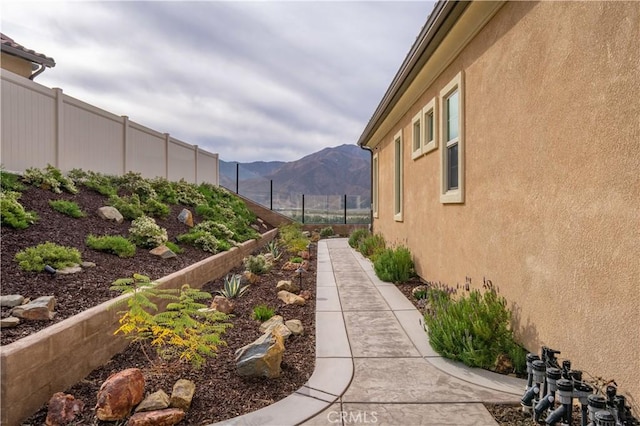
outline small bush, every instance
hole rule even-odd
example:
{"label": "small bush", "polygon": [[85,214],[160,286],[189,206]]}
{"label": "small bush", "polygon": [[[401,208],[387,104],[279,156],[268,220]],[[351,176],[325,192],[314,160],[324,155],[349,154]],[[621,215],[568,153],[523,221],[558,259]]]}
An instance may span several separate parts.
{"label": "small bush", "polygon": [[371,235],[369,231],[367,229],[363,228],[359,228],[359,229],[354,230],[349,237],[348,243],[352,248],[357,249],[365,238]]}
{"label": "small bush", "polygon": [[49,200],[49,205],[55,210],[61,213],[74,218],[80,218],[85,216],[84,212],[80,208],[76,203],[72,201],[60,200]]}
{"label": "small bush", "polygon": [[375,259],[374,264],[374,270],[377,276],[383,281],[397,283],[407,282],[414,274],[414,267],[411,254],[407,248],[401,246],[395,249],[386,249],[379,254]]}
{"label": "small bush", "polygon": [[76,194],[78,191],[72,179],[64,176],[60,170],[48,164],[45,169],[30,168],[25,171],[23,178],[25,182],[40,188],[50,190],[55,193],[60,193],[64,190],[72,194]]}
{"label": "small bush", "polygon": [[256,256],[250,255],[243,260],[244,265],[247,270],[257,275],[263,274],[269,271],[271,267],[271,265],[266,259],[263,255],[260,254]]}
{"label": "small bush", "polygon": [[304,260],[300,257],[294,257],[290,259],[290,262],[293,263],[302,263],[303,261]]}
{"label": "small bush", "polygon": [[204,231],[199,231],[192,228],[189,233],[183,234],[178,236],[177,238],[179,242],[190,244],[203,250],[214,254],[218,253],[220,244],[216,237],[211,234]]}
{"label": "small bush", "polygon": [[254,307],[252,317],[256,320],[263,322],[268,320],[274,316],[275,312],[273,308],[271,308],[265,304],[261,304]]}
{"label": "small bush", "polygon": [[184,252],[184,251],[181,247],[174,243],[170,241],[166,241],[168,242],[165,242],[165,246],[169,248],[172,252],[176,254],[180,254]]}
{"label": "small bush", "polygon": [[206,204],[206,199],[204,195],[199,191],[197,185],[186,182],[183,178],[180,181],[172,183],[173,188],[176,194],[176,199],[178,204],[189,206],[197,206],[201,204]]}
{"label": "small bush", "polygon": [[0,165],[0,187],[3,192],[6,191],[20,192],[24,190],[25,186],[21,183],[19,175],[7,172]]}
{"label": "small bush", "polygon": [[469,295],[453,301],[447,292],[441,291],[429,291],[429,297],[431,312],[425,314],[425,323],[428,328],[429,340],[435,351],[448,358],[461,361],[469,366],[487,369],[492,369],[500,355],[508,355],[514,364],[516,373],[523,373],[526,369],[525,361],[526,351],[516,343],[509,325],[511,314],[506,308],[506,302],[504,298],[500,297],[493,291],[488,291],[482,294],[477,290],[473,290]]}
{"label": "small bush", "polygon": [[135,256],[136,247],[131,241],[121,236],[100,236],[88,235],[86,241],[87,246],[92,249],[105,252],[116,255],[122,258]]}
{"label": "small bush", "polygon": [[27,212],[18,200],[21,195],[19,192],[7,191],[2,191],[0,194],[0,223],[4,226],[8,226],[17,229],[25,229],[39,219],[35,212]]}
{"label": "small bush", "polygon": [[15,259],[19,264],[20,268],[26,271],[40,272],[44,271],[45,265],[49,265],[56,269],[60,269],[82,263],[80,253],[76,248],[61,246],[51,242],[46,242],[33,247],[26,248],[26,249],[17,253]]}
{"label": "small bush", "polygon": [[227,275],[224,280],[224,284],[222,289],[216,292],[228,299],[230,299],[242,296],[249,288],[249,285],[242,286],[242,276],[238,274],[231,275]]}
{"label": "small bush", "polygon": [[134,220],[145,215],[143,211],[139,196],[136,194],[132,194],[134,195],[120,197],[116,195],[109,196],[109,205],[117,209],[122,215],[125,219],[130,220]]}
{"label": "small bush", "polygon": [[177,204],[177,194],[170,181],[165,178],[161,177],[157,177],[150,180],[150,184],[155,191],[157,195],[157,199],[162,202],[171,205]]}
{"label": "small bush", "polygon": [[[117,190],[116,177],[104,175],[100,173],[92,172],[76,172],[74,180],[78,181],[88,188],[102,195],[109,197],[113,195],[117,195]],[[70,174],[74,172],[75,168]]]}
{"label": "small bush", "polygon": [[147,202],[148,200],[157,198],[157,195],[150,182],[146,179],[142,177],[141,173],[131,172],[131,171],[115,179],[124,191],[137,195],[142,202]]}
{"label": "small bush", "polygon": [[149,198],[142,206],[142,209],[146,215],[154,217],[164,218],[168,216],[170,212],[169,207],[165,204],[153,198]]}
{"label": "small bush", "polygon": [[332,227],[331,226],[327,226],[329,227],[322,228],[319,233],[321,238],[326,238],[334,235],[334,231]]}
{"label": "small bush", "polygon": [[378,234],[370,235],[364,238],[360,243],[357,250],[364,256],[371,259],[373,261],[375,261],[376,257],[386,248],[386,244],[383,237]]}
{"label": "small bush", "polygon": [[133,221],[131,226],[129,229],[130,240],[137,246],[147,248],[154,248],[167,242],[168,238],[167,235],[167,231],[156,224],[154,219],[146,216],[141,216]]}
{"label": "small bush", "polygon": [[309,239],[303,235],[301,223],[292,223],[290,224],[279,226],[279,234],[281,242],[288,252],[297,253],[306,250],[307,245],[309,244]]}

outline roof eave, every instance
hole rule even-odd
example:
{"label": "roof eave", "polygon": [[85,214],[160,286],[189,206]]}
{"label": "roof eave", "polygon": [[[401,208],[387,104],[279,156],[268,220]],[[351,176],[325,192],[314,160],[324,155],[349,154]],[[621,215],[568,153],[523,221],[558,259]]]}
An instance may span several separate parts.
{"label": "roof eave", "polygon": [[26,60],[51,68],[55,66],[55,61],[51,58],[46,57],[31,53],[21,49],[15,48],[15,47],[3,44],[1,48],[2,51],[8,54],[19,57]]}
{"label": "roof eave", "polygon": [[435,4],[434,8],[386,92],[364,130],[357,143],[361,146],[366,145],[369,140],[388,115],[402,94],[411,83],[445,36],[471,1],[441,0]]}

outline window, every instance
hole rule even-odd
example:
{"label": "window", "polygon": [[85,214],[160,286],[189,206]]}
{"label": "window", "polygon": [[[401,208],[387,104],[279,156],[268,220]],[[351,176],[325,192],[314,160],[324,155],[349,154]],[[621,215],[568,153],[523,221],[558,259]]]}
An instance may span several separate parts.
{"label": "window", "polygon": [[372,165],[372,207],[374,219],[378,217],[378,198],[379,178],[378,157],[377,153],[373,156]]}
{"label": "window", "polygon": [[402,137],[402,131],[399,131],[394,138],[394,153],[395,157],[394,166],[394,219],[397,221],[402,221],[402,207],[403,199],[402,195],[403,187],[403,181],[402,177],[403,173],[403,160]]}
{"label": "window", "polygon": [[437,118],[436,99],[434,98],[422,109],[424,133],[422,153],[425,154],[438,148],[438,137],[436,129]]}
{"label": "window", "polygon": [[423,136],[422,129],[423,128],[422,121],[422,110],[413,118],[412,123],[412,159],[415,159],[422,155],[423,140]]}
{"label": "window", "polygon": [[464,203],[464,142],[463,133],[464,118],[463,114],[464,110],[463,100],[464,96],[461,72],[440,92],[440,109],[442,113],[440,124],[440,133],[443,146],[441,150],[441,194],[440,199],[442,203]]}

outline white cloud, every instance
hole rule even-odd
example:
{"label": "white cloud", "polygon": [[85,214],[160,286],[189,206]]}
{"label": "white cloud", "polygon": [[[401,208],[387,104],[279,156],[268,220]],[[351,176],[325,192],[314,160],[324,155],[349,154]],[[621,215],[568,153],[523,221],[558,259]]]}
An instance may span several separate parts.
{"label": "white cloud", "polygon": [[290,2],[265,1],[261,2],[202,1],[196,2],[36,2],[2,1],[2,31],[24,46],[55,58],[57,65],[39,76],[36,81],[50,87],[61,87],[65,93],[154,129],[220,154],[224,160],[250,161],[293,160],[326,147],[356,142],[434,5],[424,2]]}

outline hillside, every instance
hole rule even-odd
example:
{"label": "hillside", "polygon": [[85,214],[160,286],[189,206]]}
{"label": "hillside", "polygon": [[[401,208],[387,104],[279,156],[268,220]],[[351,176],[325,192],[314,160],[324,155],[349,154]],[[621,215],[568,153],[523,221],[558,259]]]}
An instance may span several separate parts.
{"label": "hillside", "polygon": [[[273,181],[274,196],[281,200],[288,197],[298,197],[302,194],[311,196],[324,195],[339,195],[358,196],[368,199],[370,192],[370,153],[354,145],[343,145],[336,147],[326,148],[295,161],[289,162],[262,162],[240,163],[239,173],[240,177],[239,189],[240,194],[259,201],[263,200],[270,189],[270,181]],[[234,192],[236,187],[236,162],[227,162],[220,160],[220,183]]]}

